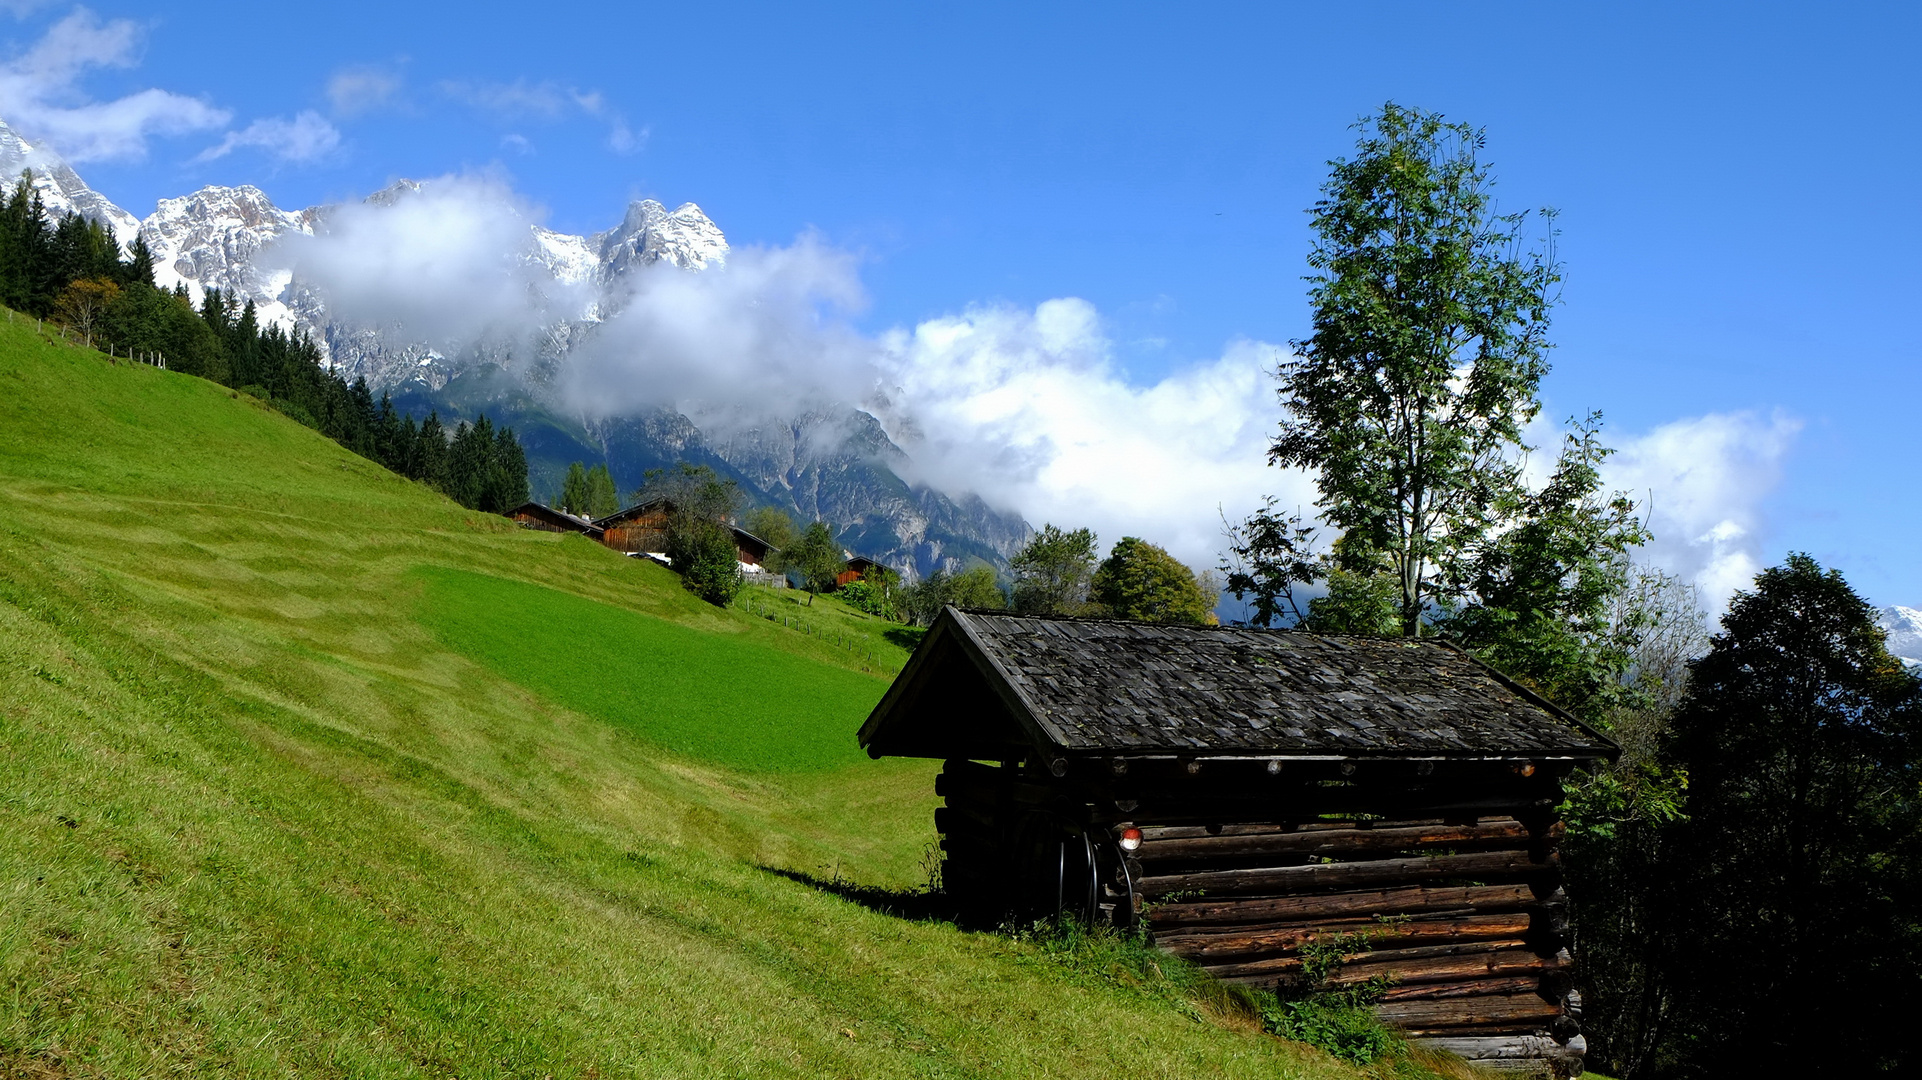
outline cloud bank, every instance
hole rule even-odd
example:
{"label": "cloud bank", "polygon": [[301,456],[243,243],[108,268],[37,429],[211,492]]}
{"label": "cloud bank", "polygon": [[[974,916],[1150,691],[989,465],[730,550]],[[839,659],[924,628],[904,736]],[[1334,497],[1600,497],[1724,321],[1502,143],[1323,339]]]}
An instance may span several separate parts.
{"label": "cloud bank", "polygon": [[[907,477],[955,494],[971,491],[1034,522],[1093,528],[1106,545],[1130,534],[1161,544],[1197,569],[1214,567],[1223,544],[1220,515],[1242,519],[1272,493],[1285,507],[1313,509],[1312,478],[1267,466],[1265,453],[1281,414],[1272,373],[1281,348],[1245,340],[1152,382],[1132,379],[1119,365],[1100,312],[1081,298],[1056,298],[1033,307],[979,306],[877,334],[861,333],[852,322],[866,301],[856,256],[809,235],[785,247],[737,248],[723,264],[693,275],[659,262],[604,284],[557,285],[535,242],[538,213],[497,176],[446,177],[384,205],[345,206],[328,220],[323,235],[290,246],[292,269],[325,292],[336,315],[369,326],[402,326],[450,354],[485,340],[531,340],[556,322],[594,312],[600,321],[576,333],[556,387],[585,413],[618,414],[664,404],[709,419],[789,417],[810,406],[853,402],[871,411],[912,459]],[[1621,451],[1606,466],[1605,481],[1645,504],[1655,536],[1644,557],[1698,584],[1715,608],[1763,566],[1764,507],[1799,428],[1789,417],[1737,413],[1681,419],[1642,434],[1611,433]],[[1543,428],[1534,441],[1553,447],[1555,436]]]}
{"label": "cloud bank", "polygon": [[1604,472],[1609,486],[1630,492],[1647,510],[1653,539],[1643,553],[1649,561],[1699,586],[1711,611],[1720,611],[1737,589],[1750,587],[1765,563],[1762,546],[1766,523],[1763,505],[1780,482],[1783,465],[1802,426],[1799,421],[1779,411],[1765,417],[1751,412],[1709,415],[1675,421],[1623,442]]}
{"label": "cloud bank", "polygon": [[482,174],[446,177],[415,188],[394,187],[378,201],[350,203],[331,210],[312,237],[297,234],[286,237],[262,260],[290,270],[325,297],[335,316],[371,328],[404,327],[406,335],[450,354],[489,341],[525,342],[562,319],[577,317],[588,301],[585,291],[556,282],[544,266],[532,259],[532,228],[540,213],[498,177]]}

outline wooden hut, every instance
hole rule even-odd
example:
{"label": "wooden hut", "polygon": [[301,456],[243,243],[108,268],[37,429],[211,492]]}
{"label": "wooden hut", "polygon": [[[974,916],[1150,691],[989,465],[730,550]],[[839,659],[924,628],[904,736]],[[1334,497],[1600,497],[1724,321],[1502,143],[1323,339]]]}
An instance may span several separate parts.
{"label": "wooden hut", "polygon": [[1061,915],[1146,926],[1158,946],[1233,982],[1298,986],[1304,942],[1347,943],[1336,983],[1390,982],[1374,1008],[1385,1021],[1483,1063],[1564,1075],[1581,1070],[1580,999],[1571,986],[1557,848],[1562,779],[1578,764],[1616,754],[1608,739],[1449,644],[1220,627],[1183,627],[1019,616],[945,609],[858,736],[870,754],[943,759],[937,815],[945,885],[967,916],[981,921]]}
{"label": "wooden hut", "polygon": [[758,568],[763,566],[768,555],[774,549],[770,543],[738,527],[733,527],[732,531],[739,561],[747,567]]}
{"label": "wooden hut", "polygon": [[835,582],[836,588],[846,585],[863,578],[869,571],[877,568],[889,569],[874,560],[863,556],[852,556],[847,559],[844,569],[836,576]]}
{"label": "wooden hut", "polygon": [[594,521],[593,525],[603,530],[602,541],[608,547],[631,554],[661,551],[665,549],[669,515],[673,506],[665,499],[652,499],[623,509]]}
{"label": "wooden hut", "polygon": [[535,502],[528,502],[507,511],[503,515],[519,523],[522,527],[536,530],[566,533],[579,533],[596,540],[602,539],[602,530],[592,522]]}

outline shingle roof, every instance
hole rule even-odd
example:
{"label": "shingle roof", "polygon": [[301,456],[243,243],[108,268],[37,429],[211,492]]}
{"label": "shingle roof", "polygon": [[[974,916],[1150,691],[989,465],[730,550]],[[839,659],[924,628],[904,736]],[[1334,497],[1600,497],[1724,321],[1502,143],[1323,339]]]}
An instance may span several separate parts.
{"label": "shingle roof", "polygon": [[[924,648],[966,649],[989,680],[1024,727],[1062,750],[1101,753],[1156,753],[1395,756],[1505,755],[1596,758],[1616,753],[1609,741],[1451,645],[1437,641],[1381,640],[1244,628],[1167,626],[1113,621],[1041,618],[948,609],[949,632],[931,635]],[[891,691],[861,733],[866,744],[890,721],[886,714],[898,696]]]}

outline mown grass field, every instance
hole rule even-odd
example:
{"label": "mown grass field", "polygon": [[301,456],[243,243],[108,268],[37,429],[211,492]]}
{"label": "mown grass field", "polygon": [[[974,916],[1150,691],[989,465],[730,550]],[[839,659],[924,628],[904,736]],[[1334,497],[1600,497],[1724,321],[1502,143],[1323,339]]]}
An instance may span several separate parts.
{"label": "mown grass field", "polygon": [[931,828],[933,763],[864,760],[852,734],[906,653],[878,621],[823,612],[835,633],[803,634],[758,614],[700,604],[663,568],[461,509],[222,387],[45,341],[27,324],[0,321],[0,1077],[204,1075],[250,1077],[1353,1077],[1356,1072],[1308,1049],[1266,1037],[1126,972],[1064,962],[1037,944],[884,915],[772,870],[898,889],[918,885]]}

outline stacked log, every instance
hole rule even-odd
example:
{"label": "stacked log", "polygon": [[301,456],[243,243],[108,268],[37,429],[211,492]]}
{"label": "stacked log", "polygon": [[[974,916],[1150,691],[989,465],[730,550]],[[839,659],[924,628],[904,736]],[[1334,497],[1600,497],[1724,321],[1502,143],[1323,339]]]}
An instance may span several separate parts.
{"label": "stacked log", "polygon": [[[1368,985],[1380,993],[1372,1008],[1382,1019],[1411,1035],[1496,1067],[1579,1072],[1581,1047],[1571,984],[1558,846],[1563,830],[1550,809],[1558,799],[1549,777],[1497,782],[1420,775],[1369,786],[1291,766],[1299,778],[1258,788],[1193,777],[1151,773],[1139,765],[1082,768],[1064,778],[1033,761],[995,765],[949,759],[935,786],[946,804],[935,812],[947,889],[964,918],[981,923],[1040,915],[1029,891],[1037,822],[1047,820],[1114,853],[1112,883],[1103,878],[1101,917],[1144,922],[1158,947],[1194,962],[1224,981],[1293,990],[1301,986],[1305,946],[1337,936],[1350,946],[1326,984],[1333,989]],[[1343,819],[1251,820],[1256,790],[1272,813],[1339,799],[1404,810],[1405,816],[1381,819],[1348,810]],[[1141,829],[1141,845],[1123,860],[1112,842],[1130,824]]]}
{"label": "stacked log", "polygon": [[1565,949],[1556,823],[1504,815],[1453,820],[1437,819],[1147,827],[1135,857],[1146,918],[1158,946],[1198,964],[1225,981],[1290,988],[1299,985],[1305,944],[1338,939],[1354,943],[1327,983],[1333,988],[1371,984],[1386,988],[1373,1008],[1381,1018],[1417,1038],[1446,1040],[1513,1065],[1548,1066],[1570,1055],[1561,1040],[1574,1035],[1567,1019],[1570,959]]}

